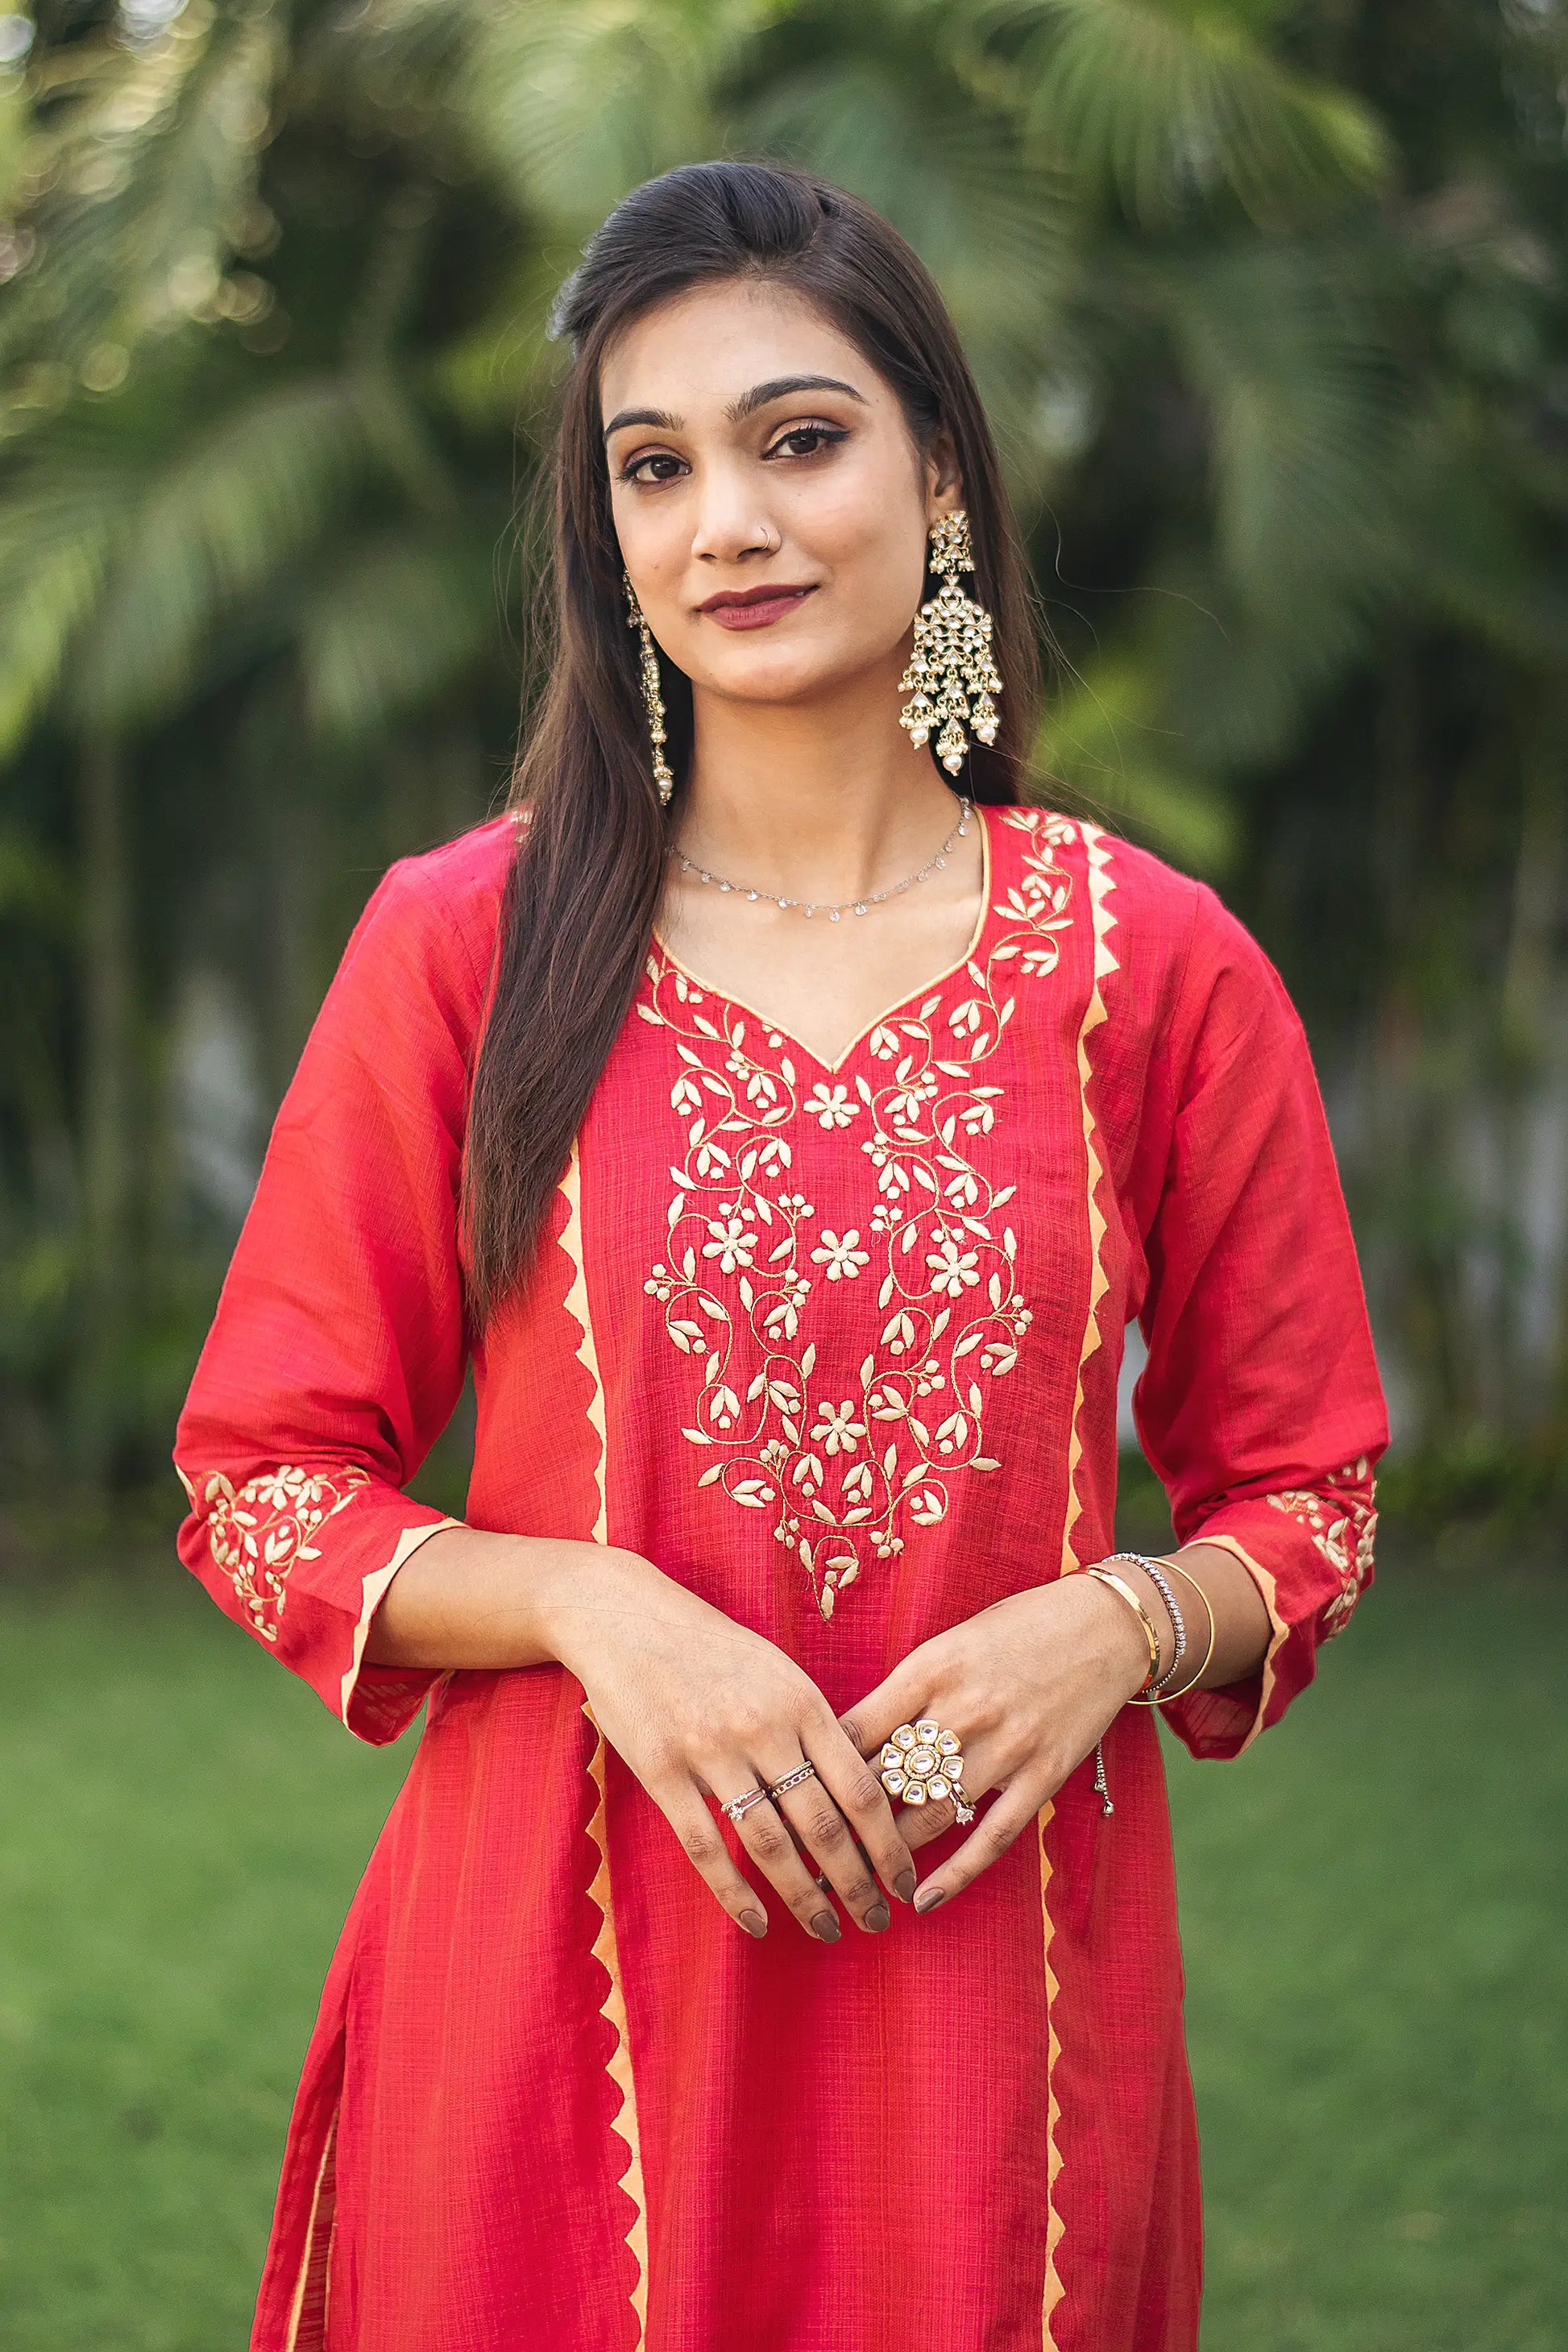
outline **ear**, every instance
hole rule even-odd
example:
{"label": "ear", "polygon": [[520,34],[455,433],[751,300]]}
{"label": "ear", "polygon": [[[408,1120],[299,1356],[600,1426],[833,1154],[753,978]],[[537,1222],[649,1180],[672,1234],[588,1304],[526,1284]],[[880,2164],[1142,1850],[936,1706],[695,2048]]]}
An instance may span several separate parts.
{"label": "ear", "polygon": [[963,485],[958,467],[956,451],[949,429],[944,425],[939,428],[932,440],[925,460],[925,479],[928,523],[933,524],[942,516],[954,510],[963,504]]}

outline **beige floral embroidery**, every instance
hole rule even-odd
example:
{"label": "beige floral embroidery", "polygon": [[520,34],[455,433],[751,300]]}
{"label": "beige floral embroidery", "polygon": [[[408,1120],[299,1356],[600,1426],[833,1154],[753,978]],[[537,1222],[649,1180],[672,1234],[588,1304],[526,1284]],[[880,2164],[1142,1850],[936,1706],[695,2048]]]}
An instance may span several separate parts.
{"label": "beige floral embroidery", "polygon": [[1272,1507],[1294,1517],[1341,1580],[1341,1590],[1323,1612],[1322,1638],[1328,1639],[1343,1630],[1372,1575],[1377,1514],[1374,1505],[1375,1487],[1365,1456],[1324,1478],[1321,1489],[1280,1490],[1263,1498]]}
{"label": "beige floral embroidery", "polygon": [[253,1477],[237,1491],[221,1473],[209,1476],[196,1504],[207,1516],[209,1546],[215,1564],[227,1573],[258,1636],[275,1643],[286,1605],[286,1580],[296,1560],[320,1557],[310,1538],[368,1483],[369,1473],[354,1466],[341,1472],[336,1481],[304,1468],[281,1465]]}
{"label": "beige floral embroidery", "polygon": [[[1015,974],[1041,979],[1058,968],[1072,885],[1055,859],[1078,826],[1038,811],[1005,811],[999,820],[1030,835],[1019,878],[994,906],[1003,924],[982,962],[970,959],[911,1013],[894,1013],[867,1041],[879,1076],[803,1080],[785,1035],[703,989],[656,950],[640,1017],[670,1032],[680,1065],[669,1098],[687,1137],[668,1214],[668,1251],[647,1279],[673,1345],[702,1366],[689,1444],[715,1454],[697,1483],[718,1486],[737,1507],[773,1513],[775,1538],[801,1560],[824,1619],[862,1570],[865,1548],[883,1561],[903,1550],[906,1526],[931,1527],[946,1517],[953,1475],[997,1469],[984,1439],[989,1385],[1011,1372],[1034,1316],[1016,1280],[1016,1235],[1004,1214],[1016,1188],[994,1185],[967,1154],[973,1140],[994,1131],[1004,1091],[984,1075],[1016,1012]],[[814,1386],[818,1348],[801,1330],[813,1287],[876,1282],[881,1328],[850,1395],[823,1395]],[[861,1150],[871,1186],[864,1215],[840,1232],[815,1224],[814,1204],[785,1186],[795,1163],[791,1125],[805,1118]]]}

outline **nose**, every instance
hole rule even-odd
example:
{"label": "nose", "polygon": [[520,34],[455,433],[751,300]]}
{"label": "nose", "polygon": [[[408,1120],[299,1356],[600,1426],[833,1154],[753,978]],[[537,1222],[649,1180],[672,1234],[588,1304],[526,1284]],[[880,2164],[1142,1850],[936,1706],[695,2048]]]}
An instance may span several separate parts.
{"label": "nose", "polygon": [[757,482],[751,469],[722,465],[705,467],[700,479],[698,507],[691,548],[696,559],[715,564],[742,561],[749,557],[776,552],[782,543],[782,533],[760,508]]}

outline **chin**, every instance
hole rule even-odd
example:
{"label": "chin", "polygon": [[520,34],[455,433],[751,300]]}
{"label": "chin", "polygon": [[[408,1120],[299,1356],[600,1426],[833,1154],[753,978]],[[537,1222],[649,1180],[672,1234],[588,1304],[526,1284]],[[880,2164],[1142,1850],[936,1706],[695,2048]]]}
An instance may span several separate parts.
{"label": "chin", "polygon": [[800,705],[832,698],[885,670],[888,657],[884,650],[868,651],[863,659],[845,661],[841,647],[832,655],[780,646],[777,649],[750,648],[735,661],[713,665],[693,681],[699,688],[732,701],[769,705]]}

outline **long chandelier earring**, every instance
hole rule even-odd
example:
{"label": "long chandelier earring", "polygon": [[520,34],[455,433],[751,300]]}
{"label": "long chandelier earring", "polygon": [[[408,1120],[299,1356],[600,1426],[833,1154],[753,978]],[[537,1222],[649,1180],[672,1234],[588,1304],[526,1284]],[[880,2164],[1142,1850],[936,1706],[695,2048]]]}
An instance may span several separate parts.
{"label": "long chandelier earring", "polygon": [[910,696],[899,719],[917,747],[923,746],[937,728],[936,756],[950,774],[956,774],[970,747],[965,727],[987,747],[994,741],[998,722],[994,698],[1004,690],[992,651],[993,619],[989,611],[959,585],[959,574],[975,569],[966,512],[961,508],[940,519],[931,528],[929,568],[943,579],[939,594],[922,604],[916,618],[910,662],[900,684],[900,693]]}
{"label": "long chandelier earring", "polygon": [[667,740],[666,716],[657,657],[651,635],[628,574],[623,573],[630,626],[638,633],[640,647],[640,677],[651,745],[653,774],[661,807],[668,807],[674,793],[675,780],[664,750]]}

